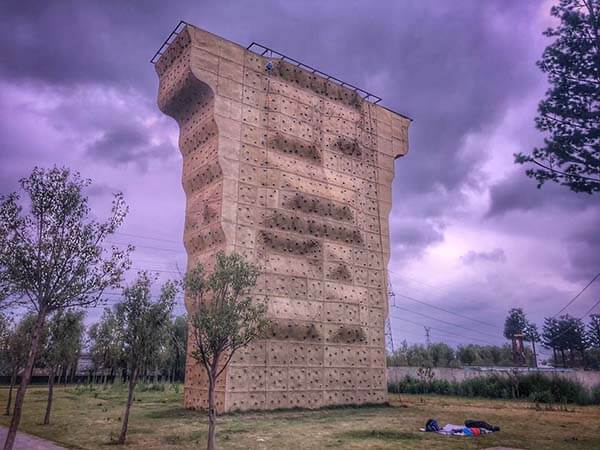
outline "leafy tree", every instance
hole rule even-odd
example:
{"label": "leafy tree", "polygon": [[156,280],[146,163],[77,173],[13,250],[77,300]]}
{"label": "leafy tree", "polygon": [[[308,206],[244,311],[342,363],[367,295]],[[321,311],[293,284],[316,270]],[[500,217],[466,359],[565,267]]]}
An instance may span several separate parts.
{"label": "leafy tree", "polygon": [[[92,325],[88,333],[89,339],[89,345],[91,357],[96,367],[101,367],[105,370],[110,369],[112,374],[116,369],[125,365],[124,358],[123,325],[120,320],[121,316],[109,308],[105,308],[102,316],[99,322]],[[106,373],[104,373],[104,382],[106,379]]]}
{"label": "leafy tree", "polygon": [[535,346],[536,342],[540,342],[541,337],[536,324],[532,322],[527,321],[524,332],[525,340],[532,343],[533,355],[534,366],[537,367],[537,354]]}
{"label": "leafy tree", "polygon": [[581,319],[573,317],[568,315],[560,316],[559,325],[561,332],[560,341],[563,348],[569,351],[570,363],[573,367],[576,363],[577,354],[581,356],[583,363],[585,356],[585,349],[587,345],[587,338],[585,330],[585,326]]}
{"label": "leafy tree", "polygon": [[198,265],[187,273],[184,282],[186,293],[193,302],[195,310],[191,318],[191,355],[205,370],[208,380],[208,414],[209,422],[207,450],[215,449],[216,406],[215,397],[215,386],[219,377],[226,368],[237,350],[263,335],[269,325],[264,304],[255,304],[248,295],[249,289],[255,286],[258,270],[237,253],[226,255],[221,251],[217,254],[214,271],[206,278],[202,265]]}
{"label": "leafy tree", "polygon": [[47,405],[43,425],[49,424],[52,406],[54,382],[59,368],[63,367],[75,361],[80,353],[81,349],[84,326],[83,322],[85,315],[83,311],[71,311],[59,310],[52,317],[49,324],[49,334],[47,342],[43,355],[44,362],[49,371],[48,380],[48,394]]}
{"label": "leafy tree", "polygon": [[[545,347],[552,349],[553,353],[553,361],[556,365],[557,359],[557,352],[561,349],[560,334],[560,325],[558,319],[553,317],[549,318],[545,318],[543,327],[542,336],[542,342]],[[563,366],[564,364],[564,355],[563,357]]]}
{"label": "leafy tree", "polygon": [[510,340],[514,339],[515,336],[524,334],[527,324],[527,320],[522,308],[512,308],[509,312],[505,320],[504,331],[504,337]]}
{"label": "leafy tree", "polygon": [[[11,410],[13,389],[18,375],[26,366],[30,348],[30,344],[36,324],[37,318],[35,314],[28,313],[24,316],[16,326],[12,326],[7,330],[2,347],[2,355],[3,364],[10,376],[10,384],[5,414],[10,415]],[[45,325],[40,332],[40,345],[44,346],[47,338],[48,330]]]}
{"label": "leafy tree", "polygon": [[111,216],[105,223],[98,222],[90,218],[90,208],[83,192],[90,182],[64,168],[42,169],[36,167],[29,177],[20,180],[21,189],[27,194],[27,202],[16,192],[0,198],[0,268],[1,278],[6,290],[16,297],[26,299],[30,307],[37,315],[27,362],[16,396],[14,413],[4,446],[5,450],[12,449],[21,417],[24,398],[40,343],[40,336],[48,315],[59,310],[74,307],[87,307],[97,304],[106,288],[119,286],[124,272],[130,265],[128,255],[132,248],[122,249],[115,247],[104,249],[103,245],[107,237],[113,234],[121,224],[127,212],[122,195],[115,195]]}
{"label": "leafy tree", "polygon": [[431,358],[434,367],[449,367],[451,363],[455,358],[455,353],[453,349],[448,345],[444,343],[434,343],[429,346],[429,351]]}
{"label": "leafy tree", "polygon": [[569,356],[569,365],[575,365],[577,362],[577,355],[581,356],[581,362],[585,364],[585,350],[588,344],[585,327],[581,319],[573,317],[567,314],[556,318],[546,318],[542,336],[542,340],[545,346],[553,349],[554,360],[555,364],[557,360],[557,353],[560,353],[563,367],[567,367],[567,353]]}
{"label": "leafy tree", "polygon": [[588,325],[588,336],[589,342],[592,347],[600,348],[600,314],[592,314],[590,317],[590,321]]}
{"label": "leafy tree", "polygon": [[173,282],[169,281],[164,284],[157,299],[153,302],[151,291],[152,281],[147,272],[140,272],[136,280],[132,285],[125,288],[123,292],[123,301],[117,307],[118,322],[122,325],[125,356],[129,371],[128,395],[123,418],[122,428],[118,441],[121,445],[125,443],[131,406],[133,399],[133,393],[141,371],[148,367],[153,367],[155,361],[165,343],[160,339],[168,328],[178,286]]}
{"label": "leafy tree", "polygon": [[186,315],[176,317],[171,323],[169,328],[166,364],[169,374],[169,378],[171,382],[174,380],[183,380],[185,369],[188,329],[187,324],[188,320]]}
{"label": "leafy tree", "polygon": [[547,74],[550,87],[545,97],[539,104],[536,125],[539,130],[545,133],[544,147],[533,149],[532,155],[516,154],[515,161],[520,164],[533,163],[536,167],[527,170],[526,174],[538,181],[538,187],[549,181],[556,182],[578,192],[594,193],[600,191],[600,0],[560,0],[559,4],[551,7],[551,15],[560,20],[558,27],[547,29],[544,34],[555,39],[545,50],[538,65],[543,72]]}

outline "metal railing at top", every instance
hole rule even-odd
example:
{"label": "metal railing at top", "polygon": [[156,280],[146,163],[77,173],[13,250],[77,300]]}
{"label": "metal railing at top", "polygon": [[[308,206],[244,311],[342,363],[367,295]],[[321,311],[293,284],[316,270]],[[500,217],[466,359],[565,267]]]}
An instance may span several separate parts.
{"label": "metal railing at top", "polygon": [[349,83],[343,81],[333,76],[327,74],[321,71],[290,57],[256,42],[252,42],[246,49],[261,56],[265,56],[269,58],[276,58],[290,63],[298,67],[320,76],[341,86],[347,88],[356,92],[366,100],[376,104],[383,99],[367,91]]}
{"label": "metal railing at top", "polygon": [[[321,71],[290,57],[256,42],[252,42],[246,49],[261,56],[267,56],[285,61],[335,83],[343,87],[347,88],[356,92],[366,100],[374,104],[378,104],[382,98],[356,86],[350,83],[345,82],[333,76],[327,74]],[[156,63],[170,45],[185,28],[189,24],[181,19],[180,21],[160,47],[156,52],[150,61],[152,64]],[[393,110],[382,105],[383,108],[408,119],[412,121],[410,117]]]}
{"label": "metal railing at top", "polygon": [[154,55],[150,61],[154,65],[170,45],[177,37],[181,31],[189,24],[181,19],[178,24]]}

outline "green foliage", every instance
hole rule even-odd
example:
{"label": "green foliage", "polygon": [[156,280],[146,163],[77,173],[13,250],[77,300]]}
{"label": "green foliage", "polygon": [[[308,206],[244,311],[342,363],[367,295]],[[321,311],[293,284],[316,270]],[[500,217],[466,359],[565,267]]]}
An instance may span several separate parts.
{"label": "green foliage", "polygon": [[247,293],[255,285],[258,272],[257,268],[245,261],[241,255],[234,253],[227,255],[220,251],[217,255],[214,271],[205,279],[202,265],[197,266],[187,275],[184,283],[188,294],[193,299],[196,310],[191,319],[193,342],[194,347],[191,355],[208,370],[215,369],[221,356],[228,354],[220,371],[212,373],[217,378],[238,349],[245,346],[263,334],[269,323],[266,317],[266,305],[254,303]]}
{"label": "green foliage", "polygon": [[84,327],[83,322],[85,315],[83,311],[70,311],[58,310],[52,317],[48,325],[49,330],[47,342],[42,355],[43,360],[46,366],[51,367],[61,366],[65,367],[70,364],[76,364],[78,358],[81,350],[83,337]]}
{"label": "green foliage", "polygon": [[116,314],[116,320],[122,328],[124,356],[127,364],[133,373],[145,367],[154,368],[157,359],[165,343],[166,332],[170,323],[170,317],[174,304],[177,286],[174,282],[168,281],[162,286],[158,298],[153,302],[151,290],[152,281],[147,272],[140,272],[134,282],[123,290],[123,301],[117,305]]}
{"label": "green foliage", "polygon": [[484,346],[472,344],[460,346],[456,350],[444,343],[433,343],[428,347],[424,345],[418,344],[409,345],[404,341],[399,348],[392,355],[388,355],[387,360],[387,366],[439,367],[460,367],[465,365],[500,366],[512,366],[510,346]]}
{"label": "green foliage", "polygon": [[591,402],[594,404],[600,404],[600,384],[596,384],[591,390]]}
{"label": "green foliage", "polygon": [[504,337],[510,340],[514,338],[515,336],[524,334],[528,324],[525,314],[522,308],[512,308],[509,312],[505,320],[504,329]]}
{"label": "green foliage", "polygon": [[564,315],[557,318],[546,318],[544,324],[542,339],[543,345],[552,349],[560,354],[560,361],[554,361],[555,364],[560,362],[563,366],[569,366],[586,365],[585,356],[585,351],[588,346],[588,341],[584,324],[582,320],[568,315]]}
{"label": "green foliage", "polygon": [[533,150],[531,155],[515,154],[515,163],[532,163],[537,166],[526,171],[527,176],[536,179],[539,187],[547,181],[552,181],[563,185],[576,192],[594,193],[600,191],[600,36],[600,0],[561,0],[551,8],[551,15],[560,20],[558,27],[548,29],[544,34],[554,40],[545,50],[538,66],[547,75],[550,86],[539,106],[536,127],[545,134],[544,145]]}
{"label": "green foliage", "polygon": [[130,267],[128,255],[131,249],[104,248],[104,240],[116,231],[123,221],[128,210],[120,193],[114,196],[111,217],[103,223],[90,219],[91,211],[83,192],[90,184],[90,180],[86,180],[66,169],[55,168],[47,170],[36,167],[29,177],[20,180],[21,187],[27,195],[28,212],[19,194],[15,193],[0,197],[0,279],[13,299],[27,299],[32,309],[45,315],[57,310],[72,307],[83,307],[96,304],[106,288],[119,286],[124,271]]}
{"label": "green foliage", "polygon": [[167,332],[167,340],[161,359],[163,368],[171,375],[173,379],[179,380],[183,380],[185,373],[186,354],[188,333],[188,317],[186,315],[177,317],[169,324]]}
{"label": "green foliage", "polygon": [[126,366],[124,350],[124,335],[123,324],[121,320],[123,316],[117,314],[115,310],[105,308],[100,321],[91,326],[88,333],[91,358],[95,366],[105,369],[108,368],[114,369],[114,368]]}
{"label": "green foliage", "polygon": [[[7,330],[1,348],[0,360],[3,362],[0,368],[0,373],[7,375],[11,374],[13,370],[19,371],[25,367],[29,353],[33,333],[37,319],[37,314],[29,313],[22,317],[18,324],[10,326]],[[40,346],[45,346],[48,336],[48,327],[44,325],[40,339]],[[40,358],[37,356],[38,364]]]}
{"label": "green foliage", "polygon": [[590,321],[588,325],[588,329],[587,334],[590,346],[596,348],[600,348],[600,314],[591,314],[590,317]]}
{"label": "green foliage", "polygon": [[399,393],[452,395],[468,397],[478,397],[502,399],[521,399],[541,403],[557,403],[600,404],[600,386],[588,391],[581,383],[558,376],[548,376],[538,373],[531,374],[503,375],[498,374],[467,379],[461,382],[433,379],[429,381],[407,376],[397,383],[388,383],[388,392]]}

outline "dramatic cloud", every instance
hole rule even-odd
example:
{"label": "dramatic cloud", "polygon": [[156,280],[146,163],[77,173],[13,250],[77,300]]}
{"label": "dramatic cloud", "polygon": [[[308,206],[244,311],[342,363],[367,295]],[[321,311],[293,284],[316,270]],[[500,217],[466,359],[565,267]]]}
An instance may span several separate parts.
{"label": "dramatic cloud", "polygon": [[[513,163],[513,153],[532,149],[542,137],[533,126],[537,105],[547,86],[535,63],[548,41],[541,33],[551,23],[548,12],[552,2],[505,0],[446,2],[436,0],[368,2],[354,0],[343,2],[148,1],[141,3],[114,0],[43,2],[9,0],[3,4],[3,25],[0,29],[0,192],[12,191],[34,165],[66,165],[95,180],[91,199],[99,217],[107,210],[113,192],[124,191],[131,211],[118,242],[137,244],[134,267],[160,270],[163,278],[175,276],[185,262],[182,240],[184,206],[177,125],[156,108],[157,77],[149,60],[174,26],[182,19],[244,45],[257,41],[384,97],[383,105],[412,117],[409,154],[396,162],[391,219],[391,280],[397,292],[457,310],[467,309],[474,317],[500,324],[509,307],[520,305],[540,324],[544,316],[556,311],[600,269],[600,196],[577,195],[552,184],[540,190]],[[393,311],[394,316],[433,326],[437,325],[419,313],[459,322],[457,318],[406,299],[405,311]],[[422,328],[392,318],[396,339],[423,340]],[[568,312],[582,315],[600,289],[594,286]],[[467,336],[453,338],[464,342],[477,334],[439,326]],[[502,342],[501,331],[491,328],[485,332],[497,335],[495,342]]]}
{"label": "dramatic cloud", "polygon": [[488,251],[469,251],[466,255],[461,256],[461,260],[467,265],[474,264],[481,262],[504,263],[506,260],[506,256],[504,250],[499,248]]}

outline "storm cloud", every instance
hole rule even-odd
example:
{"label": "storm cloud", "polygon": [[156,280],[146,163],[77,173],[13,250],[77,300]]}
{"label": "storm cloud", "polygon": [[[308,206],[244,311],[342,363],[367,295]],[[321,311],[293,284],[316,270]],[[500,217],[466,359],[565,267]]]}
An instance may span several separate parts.
{"label": "storm cloud", "polygon": [[[18,178],[26,175],[34,165],[67,165],[96,181],[92,199],[101,215],[114,191],[123,191],[132,209],[119,241],[138,244],[134,266],[159,270],[167,278],[185,263],[182,241],[184,205],[176,124],[156,109],[157,78],[149,59],[180,19],[244,45],[257,41],[383,97],[383,105],[412,117],[409,154],[397,161],[390,221],[392,283],[398,292],[455,308],[464,308],[501,326],[504,312],[518,304],[538,322],[561,307],[600,267],[599,219],[599,197],[576,194],[554,185],[537,189],[535,182],[525,177],[523,167],[513,165],[513,153],[532,149],[543,137],[535,130],[533,118],[547,82],[534,64],[548,42],[541,32],[550,25],[549,2],[506,0],[443,2],[437,0],[316,2],[174,1],[125,2],[116,0],[41,2],[9,0],[3,4],[3,25],[0,29],[0,188],[3,193],[16,188]],[[598,290],[593,286],[568,312],[580,314]],[[414,339],[404,322],[391,320],[396,339]],[[438,311],[414,304],[407,308],[450,320]],[[404,312],[411,320],[427,322]]]}

